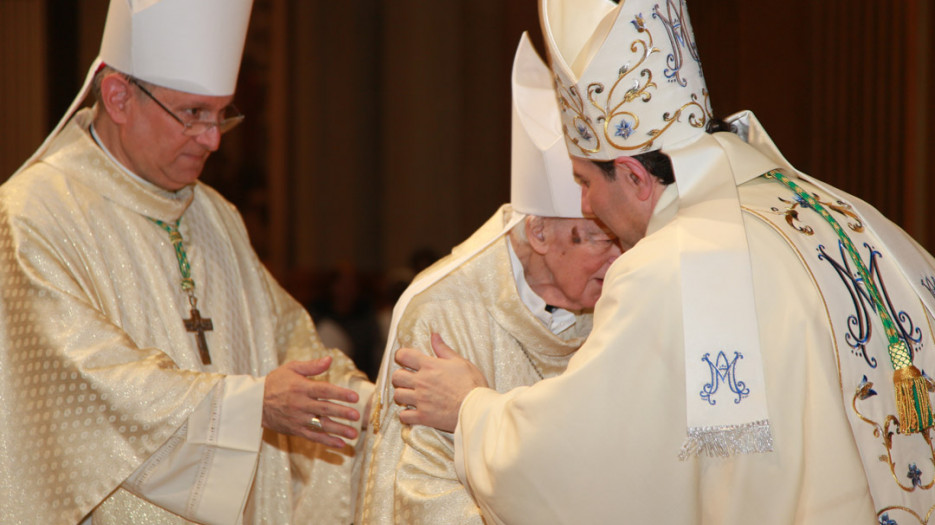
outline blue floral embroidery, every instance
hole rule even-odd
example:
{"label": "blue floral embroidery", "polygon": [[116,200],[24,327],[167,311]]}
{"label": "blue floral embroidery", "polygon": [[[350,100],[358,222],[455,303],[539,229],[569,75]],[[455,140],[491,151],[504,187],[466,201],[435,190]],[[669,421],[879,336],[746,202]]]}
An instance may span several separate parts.
{"label": "blue floral embroidery", "polygon": [[634,18],[631,22],[634,26],[638,32],[643,32],[645,28],[645,24],[643,14],[639,12]]}
{"label": "blue floral embroidery", "polygon": [[889,518],[888,513],[884,513],[884,514],[880,516],[879,523],[881,525],[899,525],[896,521]]}
{"label": "blue floral embroidery", "polygon": [[863,375],[862,379],[858,386],[858,395],[860,400],[865,400],[878,394],[873,389],[873,383],[868,381],[867,375]]}
{"label": "blue floral embroidery", "polygon": [[587,127],[582,124],[578,124],[577,130],[579,134],[583,139],[587,140],[591,140],[593,138],[592,137],[587,128]]}
{"label": "blue floral embroidery", "polygon": [[730,362],[724,352],[720,351],[714,364],[709,358],[710,354],[706,353],[701,359],[708,364],[711,375],[711,379],[709,383],[705,384],[700,394],[701,398],[706,401],[711,405],[715,405],[717,401],[711,398],[718,390],[722,381],[727,384],[728,388],[737,396],[733,403],[739,404],[741,400],[749,395],[750,391],[743,381],[738,381],[736,377],[736,365],[738,360],[744,358],[740,352],[734,352],[734,357]]}
{"label": "blue floral embroidery", "polygon": [[927,388],[929,392],[935,392],[935,380],[928,376],[924,369],[921,369],[922,376],[925,381]]}
{"label": "blue floral embroidery", "polygon": [[795,201],[799,204],[800,207],[804,208],[811,209],[812,207],[808,201],[799,195],[797,193],[794,197]]}
{"label": "blue floral embroidery", "polygon": [[922,473],[915,463],[909,464],[909,469],[907,475],[908,478],[911,479],[913,486],[917,486],[921,487],[922,483],[921,478]]}
{"label": "blue floral embroidery", "polygon": [[625,139],[629,137],[633,132],[633,128],[631,123],[626,120],[622,120],[617,126],[615,134],[617,136],[619,136]]}

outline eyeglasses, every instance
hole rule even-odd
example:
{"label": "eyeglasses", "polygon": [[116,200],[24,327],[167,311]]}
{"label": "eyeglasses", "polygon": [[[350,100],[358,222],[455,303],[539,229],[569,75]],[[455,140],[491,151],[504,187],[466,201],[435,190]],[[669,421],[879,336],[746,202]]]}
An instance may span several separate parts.
{"label": "eyeglasses", "polygon": [[160,101],[136,79],[128,76],[127,80],[139,89],[175,120],[184,127],[183,135],[190,136],[198,136],[215,127],[223,134],[240,124],[245,117],[232,103],[221,110],[222,118],[218,121],[202,120],[199,115],[206,113],[196,108],[189,110],[183,114],[185,118],[179,116]]}

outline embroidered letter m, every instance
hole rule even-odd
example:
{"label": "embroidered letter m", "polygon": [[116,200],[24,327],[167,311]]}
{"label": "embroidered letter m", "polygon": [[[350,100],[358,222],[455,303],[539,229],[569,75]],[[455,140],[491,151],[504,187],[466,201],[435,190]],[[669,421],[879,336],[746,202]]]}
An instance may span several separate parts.
{"label": "embroidered letter m", "polygon": [[715,405],[717,401],[712,398],[720,388],[722,382],[727,385],[731,392],[737,395],[734,404],[739,404],[743,398],[747,397],[750,391],[743,381],[738,381],[736,375],[736,365],[739,359],[743,358],[741,353],[735,351],[733,359],[729,361],[724,351],[720,351],[715,362],[711,361],[707,352],[703,357],[702,361],[708,364],[710,372],[710,382],[703,386],[700,396],[711,405]]}

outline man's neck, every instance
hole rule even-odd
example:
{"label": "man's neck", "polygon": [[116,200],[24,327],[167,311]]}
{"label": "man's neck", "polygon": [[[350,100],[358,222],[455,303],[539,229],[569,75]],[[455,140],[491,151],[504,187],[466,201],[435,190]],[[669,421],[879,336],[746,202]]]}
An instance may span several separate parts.
{"label": "man's neck", "polygon": [[96,127],[96,121],[89,126],[89,131],[92,138],[95,142],[108,157],[128,175],[132,178],[146,185],[152,185],[148,181],[135,173],[116,157],[106,143],[98,129]]}

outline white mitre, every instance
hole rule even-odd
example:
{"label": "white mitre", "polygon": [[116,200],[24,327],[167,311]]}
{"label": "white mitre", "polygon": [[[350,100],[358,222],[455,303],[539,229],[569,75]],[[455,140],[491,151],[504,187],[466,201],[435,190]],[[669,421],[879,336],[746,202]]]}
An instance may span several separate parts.
{"label": "white mitre", "polygon": [[91,66],[81,90],[59,123],[43,144],[18,171],[22,170],[43,154],[51,141],[72,116],[89,93],[94,75],[104,63],[119,71],[159,86],[194,94],[212,96],[230,96],[235,91],[253,0],[111,0],[106,21],[99,55]]}
{"label": "white mitre", "polygon": [[528,35],[523,33],[515,55],[512,76],[513,104],[511,157],[511,197],[512,217],[500,223],[497,216],[455,249],[444,264],[436,265],[417,277],[400,297],[394,307],[382,363],[375,391],[375,403],[371,413],[370,427],[375,434],[379,432],[392,396],[388,372],[394,356],[394,348],[399,320],[414,297],[455,270],[496,241],[501,240],[528,215],[548,217],[581,218],[580,188],[574,180],[572,164],[563,140],[558,108],[552,87],[550,72],[533,47]]}
{"label": "white mitre", "polygon": [[552,84],[551,72],[536,52],[528,35],[523,33],[514,58],[512,78],[513,103],[511,155],[511,203],[515,212],[546,217],[581,218],[580,188],[574,180],[571,161],[563,139],[560,116]]}
{"label": "white mitre", "polygon": [[[697,454],[720,455],[767,452],[772,449],[749,252],[736,186],[775,167],[775,163],[745,147],[732,133],[707,134],[705,128],[713,114],[684,0],[621,0],[619,6],[605,0],[540,0],[542,27],[551,60],[555,92],[560,108],[566,145],[571,155],[599,162],[659,150],[670,158],[678,192],[678,214],[672,223],[678,243],[685,367],[686,439],[679,455],[683,460]],[[743,358],[742,379],[746,389],[738,392],[738,401],[717,403],[705,394],[714,369],[730,351]],[[707,356],[719,356],[716,365]]]}
{"label": "white mitre", "polygon": [[606,0],[542,1],[540,12],[544,37],[550,54],[556,92],[562,111],[563,129],[570,154],[595,160],[611,160],[621,155],[632,155],[685,141],[702,133],[712,113],[690,22],[683,1],[658,1],[622,0],[619,6]]}
{"label": "white mitre", "polygon": [[106,64],[122,72],[150,83],[180,91],[209,96],[229,96],[235,92],[252,4],[252,0],[111,0],[100,51],[100,59]]}

